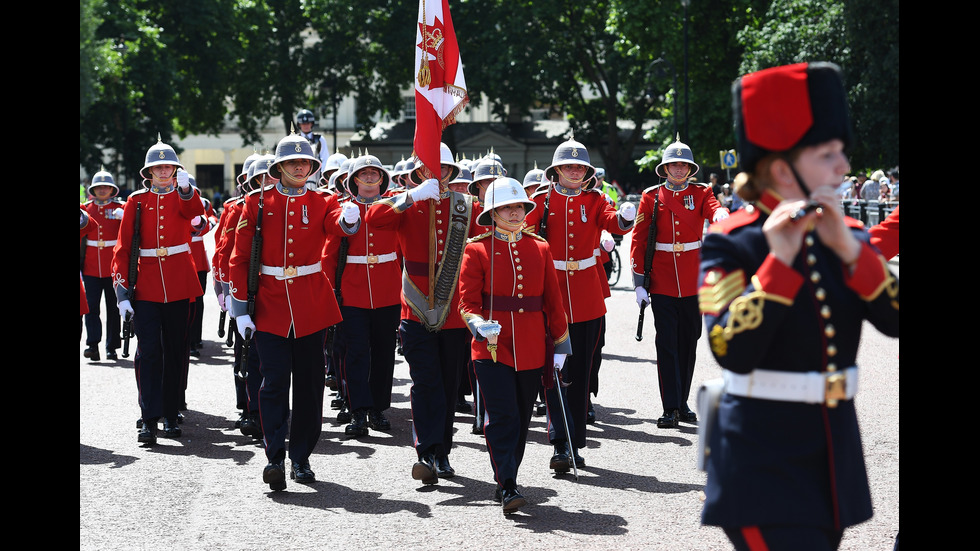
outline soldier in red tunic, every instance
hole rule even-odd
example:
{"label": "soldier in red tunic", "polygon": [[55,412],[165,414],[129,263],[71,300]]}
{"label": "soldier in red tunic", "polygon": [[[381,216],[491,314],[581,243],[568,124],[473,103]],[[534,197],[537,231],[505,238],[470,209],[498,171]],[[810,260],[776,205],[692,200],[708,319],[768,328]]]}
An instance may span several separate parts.
{"label": "soldier in red tunic", "polygon": [[[329,241],[343,241],[327,248],[344,254],[331,254],[325,257],[325,269],[335,286],[339,285],[343,321],[336,337],[344,343],[333,350],[343,350],[343,359],[337,364],[342,367],[347,399],[352,418],[344,433],[351,436],[365,436],[369,427],[378,430],[390,430],[390,424],[383,412],[390,407],[395,358],[395,350],[400,312],[401,265],[397,231],[375,227],[363,220],[357,232],[349,236],[331,236]],[[358,209],[361,219],[366,220],[366,212],[385,197],[391,177],[377,157],[367,154],[358,157],[352,166],[349,177],[345,180],[350,198],[345,204]]]}
{"label": "soldier in red tunic", "polygon": [[82,277],[85,285],[88,311],[85,317],[85,325],[87,333],[86,348],[83,355],[93,361],[100,361],[99,346],[103,335],[100,306],[104,295],[105,309],[105,351],[107,360],[117,361],[116,350],[121,346],[120,329],[120,316],[112,286],[111,267],[113,251],[122,217],[124,203],[116,197],[120,188],[114,184],[113,175],[101,169],[93,177],[87,192],[93,197],[81,207],[94,223],[88,226],[83,234],[85,241],[84,263],[82,269]]}
{"label": "soldier in red tunic", "polygon": [[562,363],[571,350],[562,296],[550,248],[546,240],[522,229],[527,211],[535,209],[535,203],[528,199],[520,182],[512,178],[498,178],[490,187],[485,208],[478,218],[480,225],[492,227],[491,231],[470,240],[465,250],[460,280],[460,311],[473,335],[471,353],[482,399],[485,403],[487,421],[484,432],[496,483],[495,499],[502,503],[504,513],[514,512],[526,502],[516,485],[518,470],[523,458],[534,401],[541,387],[542,374],[551,380],[553,365]]}
{"label": "soldier in red tunic", "polygon": [[366,220],[370,226],[396,230],[404,260],[400,336],[412,379],[411,400],[413,423],[413,442],[418,458],[412,469],[413,478],[425,484],[437,483],[439,477],[451,477],[455,473],[447,458],[451,450],[460,365],[467,360],[470,335],[459,313],[458,275],[466,239],[479,233],[473,212],[473,197],[450,191],[448,185],[460,171],[447,145],[440,144],[441,173],[439,178],[423,179],[420,167],[411,175],[418,185],[408,191],[378,202],[367,211]]}
{"label": "soldier in red tunic", "polygon": [[595,173],[585,145],[570,139],[556,147],[552,164],[545,171],[550,184],[546,190],[537,192],[531,199],[538,205],[527,217],[527,226],[547,239],[550,245],[569,323],[570,340],[573,352],[566,363],[562,378],[571,385],[567,388],[569,427],[573,442],[567,442],[566,431],[561,428],[560,410],[550,406],[558,403],[555,388],[547,392],[549,407],[549,438],[556,448],[549,466],[559,472],[567,472],[571,467],[572,454],[577,465],[584,465],[584,460],[577,452],[586,446],[586,431],[590,374],[600,338],[605,307],[602,282],[596,264],[598,260],[595,250],[602,229],[621,236],[632,229],[636,206],[624,202],[617,213],[599,191],[586,188]]}
{"label": "soldier in red tunic", "polygon": [[[637,303],[643,308],[649,303],[654,316],[659,383],[663,412],[657,423],[659,428],[677,428],[678,422],[697,423],[697,417],[687,404],[695,366],[697,342],[702,330],[697,294],[700,249],[706,220],[717,221],[728,217],[728,211],[720,204],[709,186],[689,183],[687,179],[697,173],[699,168],[689,147],[678,140],[667,147],[661,162],[656,168],[657,174],[667,180],[665,184],[645,189],[641,199],[631,246],[632,271]],[[644,271],[648,246],[653,256],[649,272]],[[655,241],[649,242],[651,221],[655,221]],[[644,286],[644,275],[649,277],[649,288]]]}
{"label": "soldier in red tunic", "polygon": [[[138,346],[134,359],[142,419],[138,441],[150,445],[155,443],[159,419],[164,420],[164,436],[176,438],[182,434],[177,422],[181,396],[181,376],[188,357],[188,325],[190,318],[190,300],[202,293],[190,249],[192,220],[205,214],[199,194],[190,184],[173,148],[159,141],[148,150],[141,174],[147,187],[128,196],[113,255],[112,271],[118,306],[123,315],[132,315]],[[135,284],[129,280],[130,255],[133,248],[139,248],[138,275]],[[136,208],[140,208],[140,226],[135,228]],[[138,230],[138,243],[132,238]]]}
{"label": "soldier in red tunic", "polygon": [[[323,347],[327,328],[339,322],[341,317],[331,284],[320,265],[326,235],[356,232],[358,219],[352,227],[340,218],[341,208],[336,199],[312,191],[306,187],[307,177],[318,168],[320,162],[305,139],[294,133],[282,139],[277,146],[275,159],[268,172],[281,180],[277,184],[248,193],[237,228],[234,247],[229,264],[232,301],[231,310],[242,336],[252,335],[260,360],[262,383],[259,393],[259,411],[268,463],[263,472],[263,479],[274,492],[285,489],[286,438],[289,433],[288,454],[291,460],[290,477],[302,483],[316,482],[309,460],[321,434],[324,379]],[[252,244],[259,230],[262,244],[256,259],[252,257]],[[249,289],[250,276],[258,279],[258,289]],[[250,275],[250,266],[258,271]]]}

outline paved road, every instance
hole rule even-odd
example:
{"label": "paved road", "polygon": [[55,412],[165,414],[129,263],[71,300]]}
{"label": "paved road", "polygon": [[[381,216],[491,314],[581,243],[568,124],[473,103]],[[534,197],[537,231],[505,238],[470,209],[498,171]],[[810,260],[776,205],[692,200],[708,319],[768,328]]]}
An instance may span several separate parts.
{"label": "paved road", "polygon": [[[326,394],[322,438],[310,461],[319,481],[309,486],[289,482],[286,492],[272,493],[260,477],[266,461],[262,448],[237,431],[230,350],[217,337],[218,310],[213,295],[207,295],[204,354],[190,366],[183,437],[146,449],[137,444],[135,423],[139,415],[132,358],[92,363],[82,357],[80,343],[80,550],[133,550],[398,549],[555,548],[709,550],[731,549],[721,529],[700,526],[701,494],[706,476],[695,468],[697,433],[692,425],[673,430],[657,429],[656,420],[661,413],[654,360],[652,319],[647,320],[643,342],[635,341],[637,307],[625,276],[607,301],[609,327],[596,406],[598,422],[588,428],[588,447],[581,452],[589,465],[579,470],[579,480],[548,470],[550,454],[543,417],[534,417],[519,484],[530,504],[506,518],[491,497],[495,485],[482,437],[471,434],[472,414],[457,414],[455,446],[450,457],[458,476],[424,488],[409,475],[416,456],[411,446],[408,367],[399,356],[396,364],[391,431],[357,439],[347,439]],[[845,532],[841,550],[890,550],[899,527],[899,340],[884,337],[867,324],[858,361],[862,368],[858,406],[875,512],[873,519]],[[721,374],[702,338],[694,384]]]}

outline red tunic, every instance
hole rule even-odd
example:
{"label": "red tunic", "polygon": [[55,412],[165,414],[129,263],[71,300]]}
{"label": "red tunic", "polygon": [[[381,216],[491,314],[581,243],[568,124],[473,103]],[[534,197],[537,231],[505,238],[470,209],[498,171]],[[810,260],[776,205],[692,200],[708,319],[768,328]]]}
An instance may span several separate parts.
{"label": "red tunic", "polygon": [[212,257],[212,263],[214,271],[214,279],[219,282],[227,284],[229,279],[229,261],[234,244],[235,231],[240,218],[244,198],[233,198],[226,201],[216,230],[215,239],[215,251]]}
{"label": "red tunic", "polygon": [[[135,299],[139,300],[164,303],[194,298],[201,295],[202,291],[188,244],[191,239],[191,220],[196,216],[205,214],[199,193],[192,188],[190,198],[183,199],[174,187],[146,189],[134,192],[128,198],[113,255],[112,270],[114,285],[129,288],[128,269],[131,247],[136,246],[147,253],[140,253]],[[132,244],[136,206],[137,202],[141,205],[140,244]],[[182,252],[167,252],[174,247],[187,248]],[[156,255],[144,256],[154,250],[160,251]]]}
{"label": "red tunic", "polygon": [[[546,344],[545,319],[551,336],[557,348],[568,339],[568,330],[559,283],[549,245],[543,238],[529,233],[518,233],[515,242],[493,237],[489,232],[470,241],[465,248],[459,283],[460,312],[464,321],[477,316],[485,320],[492,319],[501,324],[501,332],[498,338],[496,360],[519,371],[541,368],[545,363]],[[492,358],[485,339],[480,337],[472,339],[471,358],[476,360]],[[491,246],[493,250],[493,262],[491,267]],[[494,309],[491,313],[491,293]]]}
{"label": "red tunic", "polygon": [[[283,271],[282,275],[260,274],[253,319],[257,330],[288,338],[291,329],[296,338],[307,336],[340,322],[342,318],[332,287],[320,264],[327,235],[344,235],[340,219],[340,206],[335,197],[320,194],[301,187],[300,195],[286,195],[279,184],[250,192],[246,197],[229,263],[230,277],[230,291],[236,302],[247,303],[247,285],[252,242],[255,235],[260,198],[264,201],[261,230],[262,234],[261,266]],[[304,269],[318,269],[306,275],[289,275],[289,268]]]}
{"label": "red tunic", "polygon": [[[705,220],[711,220],[716,212],[725,210],[707,186],[688,184],[682,191],[671,191],[667,184],[648,188],[643,193],[637,212],[630,253],[634,286],[642,285],[645,254],[648,240],[650,222],[655,200],[655,193],[660,193],[660,204],[657,212],[656,241],[664,246],[670,246],[672,250],[658,250],[654,253],[651,271],[651,286],[648,293],[671,296],[676,298],[694,296],[698,291],[700,249]],[[687,250],[679,250],[682,246]]]}
{"label": "red tunic", "polygon": [[886,259],[890,259],[899,254],[899,207],[896,207],[885,219],[878,224],[873,226],[868,230],[870,235],[871,244],[878,248]]}
{"label": "red tunic", "polygon": [[[397,231],[399,245],[404,257],[405,269],[410,279],[423,294],[427,294],[429,283],[428,271],[429,249],[429,213],[432,208],[435,213],[435,236],[437,240],[437,251],[436,274],[444,254],[445,242],[453,218],[462,221],[463,212],[457,210],[461,205],[458,201],[472,201],[472,196],[455,194],[457,204],[451,204],[450,197],[443,197],[440,201],[430,200],[418,201],[408,205],[409,196],[403,193],[376,203],[367,211],[366,222],[372,227]],[[454,289],[445,323],[441,327],[445,329],[464,328],[465,324],[459,314],[459,294],[458,285],[454,285]],[[411,309],[403,294],[402,298],[401,318],[422,322]],[[482,227],[476,223],[476,212],[472,211],[466,237],[477,235]]]}
{"label": "red tunic", "polygon": [[[590,259],[596,263],[601,261],[594,253],[603,228],[613,234],[624,235],[630,231],[633,223],[624,223],[625,228],[620,226],[620,219],[615,209],[604,199],[603,194],[596,190],[582,191],[574,195],[566,194],[560,191],[561,187],[556,184],[548,191],[536,193],[531,197],[537,206],[527,215],[526,226],[537,234],[544,211],[544,203],[548,201],[547,237],[554,260],[581,263]],[[602,280],[606,277],[601,267],[590,266],[586,268],[558,270],[558,279],[564,301],[565,311],[571,324],[599,318],[606,313]]]}
{"label": "red tunic", "polygon": [[86,202],[81,208],[85,210],[93,224],[89,224],[83,232],[83,239],[88,240],[82,274],[102,278],[111,277],[113,250],[117,237],[121,220],[114,215],[115,210],[124,207],[124,203],[117,199],[111,199],[104,204],[100,204],[93,200]]}

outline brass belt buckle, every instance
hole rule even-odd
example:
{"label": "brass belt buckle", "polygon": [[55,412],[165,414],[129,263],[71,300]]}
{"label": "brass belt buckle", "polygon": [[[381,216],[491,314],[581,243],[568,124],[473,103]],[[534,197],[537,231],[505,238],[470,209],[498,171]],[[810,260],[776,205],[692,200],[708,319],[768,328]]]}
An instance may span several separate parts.
{"label": "brass belt buckle", "polygon": [[105,241],[101,239],[97,241],[97,246],[99,249],[103,249],[105,246]]}
{"label": "brass belt buckle", "polygon": [[367,263],[370,264],[375,264],[379,262],[379,258],[378,255],[367,255]]}
{"label": "brass belt buckle", "polygon": [[297,273],[297,269],[293,266],[289,266],[284,269],[284,275],[288,277],[295,277]]}
{"label": "brass belt buckle", "polygon": [[673,251],[676,252],[682,252],[686,249],[683,243],[673,243]]}
{"label": "brass belt buckle", "polygon": [[167,247],[160,247],[156,249],[156,256],[159,257],[165,257],[168,255],[168,251]]}
{"label": "brass belt buckle", "polygon": [[837,406],[838,400],[846,400],[846,378],[845,374],[838,372],[835,372],[825,375],[825,402],[828,407],[833,408]]}
{"label": "brass belt buckle", "polygon": [[566,270],[571,271],[577,271],[579,268],[579,262],[577,261],[570,261],[566,262]]}

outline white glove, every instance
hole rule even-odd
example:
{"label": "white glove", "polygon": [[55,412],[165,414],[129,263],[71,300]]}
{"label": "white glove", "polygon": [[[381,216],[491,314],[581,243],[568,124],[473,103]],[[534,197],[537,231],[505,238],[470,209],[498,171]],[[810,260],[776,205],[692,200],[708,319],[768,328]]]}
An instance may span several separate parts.
{"label": "white glove", "polygon": [[360,210],[358,206],[350,202],[346,202],[342,208],[342,215],[344,222],[350,225],[354,225],[360,218]]}
{"label": "white glove", "polygon": [[235,318],[238,330],[240,335],[245,336],[247,330],[254,333],[255,329],[255,326],[251,319],[249,315],[245,314]]}
{"label": "white glove", "polygon": [[603,230],[601,234],[600,243],[601,247],[607,252],[611,252],[615,246],[615,241],[610,233],[605,230]]}
{"label": "white glove", "polygon": [[181,190],[181,191],[187,192],[190,186],[189,179],[189,174],[185,171],[181,170],[177,172],[176,180],[177,178],[177,183]]}
{"label": "white glove", "polygon": [[131,317],[134,315],[134,311],[130,301],[128,300],[124,300],[118,303],[118,308],[121,314],[124,318],[128,316]]}
{"label": "white glove", "polygon": [[219,301],[219,306],[222,312],[226,312],[228,311],[226,303],[227,303],[225,295],[222,293],[218,293],[217,297],[218,303]]}
{"label": "white glove", "polygon": [[625,220],[629,222],[634,220],[636,216],[636,210],[635,206],[631,203],[623,203],[619,209],[618,214]]}
{"label": "white glove", "polygon": [[116,209],[112,211],[113,219],[121,220],[123,216],[124,212],[122,208],[116,208]]}
{"label": "white glove", "polygon": [[439,180],[432,178],[426,180],[413,189],[409,191],[409,193],[413,201],[419,201],[431,199],[438,199],[440,194],[440,189]]}
{"label": "white glove", "polygon": [[729,212],[724,209],[719,209],[713,214],[712,222],[717,222],[725,219],[729,217]]}
{"label": "white glove", "polygon": [[491,321],[485,321],[477,327],[477,331],[481,336],[486,337],[496,336],[500,334],[501,328],[501,324]]}
{"label": "white glove", "polygon": [[223,297],[224,307],[225,311],[231,311],[232,307],[232,297],[229,293],[228,295],[223,295],[224,299]]}
{"label": "white glove", "polygon": [[554,353],[554,363],[560,371],[562,369],[567,355],[563,353]]}
{"label": "white glove", "polygon": [[637,304],[642,308],[647,304],[651,303],[650,302],[649,294],[646,289],[641,286],[635,288],[636,300]]}
{"label": "white glove", "polygon": [[201,226],[202,220],[201,216],[199,215],[198,215],[193,218],[191,222],[193,227],[198,228]]}

